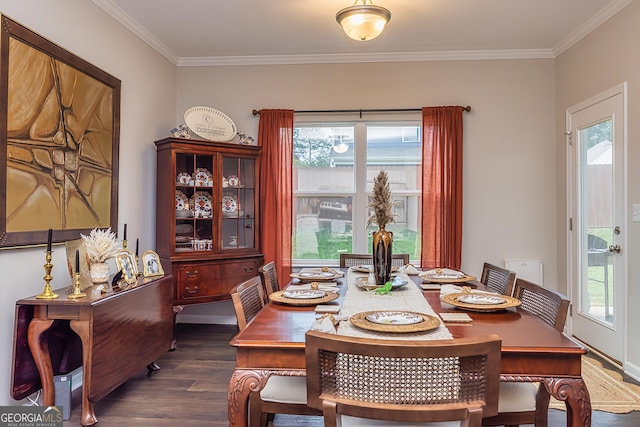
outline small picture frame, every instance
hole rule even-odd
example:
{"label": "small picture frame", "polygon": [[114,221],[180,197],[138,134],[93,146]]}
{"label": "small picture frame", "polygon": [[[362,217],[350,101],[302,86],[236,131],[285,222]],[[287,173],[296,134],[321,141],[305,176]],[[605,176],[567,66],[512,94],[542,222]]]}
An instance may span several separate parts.
{"label": "small picture frame", "polygon": [[75,253],[77,249],[79,252],[79,256],[80,290],[83,291],[93,284],[91,278],[89,257],[88,257],[85,243],[83,239],[76,239],[76,240],[65,241],[66,257],[70,280],[70,286],[73,286],[75,267]]}
{"label": "small picture frame", "polygon": [[152,250],[148,250],[144,252],[142,257],[143,273],[145,278],[150,277],[163,276],[164,273],[158,254]]}
{"label": "small picture frame", "polygon": [[131,285],[136,283],[138,274],[139,273],[135,254],[127,249],[123,249],[116,255],[115,259],[117,267],[122,273],[122,277],[127,284]]}

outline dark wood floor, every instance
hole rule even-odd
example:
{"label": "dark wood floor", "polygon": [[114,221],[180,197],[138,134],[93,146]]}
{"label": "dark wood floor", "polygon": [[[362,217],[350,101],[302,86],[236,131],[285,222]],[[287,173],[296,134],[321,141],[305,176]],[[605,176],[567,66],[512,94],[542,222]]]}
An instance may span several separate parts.
{"label": "dark wood floor", "polygon": [[[237,331],[236,326],[178,324],[176,328],[177,349],[164,355],[157,362],[162,369],[148,376],[145,369],[93,406],[99,421],[96,427],[202,427],[227,426],[227,386],[235,364],[235,350],[227,344]],[[618,415],[594,411],[592,427],[640,427],[640,412]],[[273,427],[323,427],[322,418],[277,415]],[[74,406],[71,419],[65,422],[63,426],[80,426],[80,412],[79,395],[81,389],[74,391]],[[550,410],[549,427],[566,426],[565,411]],[[126,365],[127,359],[120,362]]]}

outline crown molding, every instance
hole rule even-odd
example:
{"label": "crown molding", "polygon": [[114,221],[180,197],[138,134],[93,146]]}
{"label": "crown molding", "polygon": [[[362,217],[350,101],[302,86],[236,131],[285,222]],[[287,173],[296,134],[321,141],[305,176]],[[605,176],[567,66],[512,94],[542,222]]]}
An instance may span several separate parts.
{"label": "crown molding", "polygon": [[552,49],[556,58],[577,43],[601,25],[635,0],[614,0],[603,9],[574,31],[559,43]]}
{"label": "crown molding", "polygon": [[409,62],[443,61],[513,59],[529,59],[554,58],[553,50],[547,49],[532,49],[530,50],[489,50],[467,51],[417,52],[404,52],[357,54],[330,54],[308,55],[280,55],[246,56],[204,57],[180,58],[177,65],[181,67],[212,66],[255,65],[318,64],[340,63]]}
{"label": "crown molding", "polygon": [[132,32],[142,40],[168,60],[175,65],[177,65],[179,60],[178,55],[169,48],[138,22],[132,18],[119,7],[109,0],[91,0],[97,5],[104,10],[121,24]]}

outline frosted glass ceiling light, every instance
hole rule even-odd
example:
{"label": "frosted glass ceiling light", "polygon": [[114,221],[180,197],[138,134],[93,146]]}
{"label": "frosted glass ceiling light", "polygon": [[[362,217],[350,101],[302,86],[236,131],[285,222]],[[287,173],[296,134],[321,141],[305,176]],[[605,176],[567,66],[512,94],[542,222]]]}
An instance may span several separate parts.
{"label": "frosted glass ceiling light", "polygon": [[337,153],[341,154],[346,152],[348,150],[348,146],[343,142],[341,142],[338,144],[333,146],[333,150]]}
{"label": "frosted glass ceiling light", "polygon": [[353,5],[341,10],[336,14],[336,21],[340,24],[347,35],[354,40],[363,41],[372,40],[380,35],[391,18],[391,14],[389,10],[383,7],[373,5],[370,0],[359,0],[363,3],[358,5],[358,0]]}

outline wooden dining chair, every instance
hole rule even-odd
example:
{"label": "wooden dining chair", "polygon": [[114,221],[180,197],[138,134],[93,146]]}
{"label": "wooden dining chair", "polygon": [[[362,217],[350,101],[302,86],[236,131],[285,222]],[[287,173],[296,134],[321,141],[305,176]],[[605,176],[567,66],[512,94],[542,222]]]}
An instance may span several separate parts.
{"label": "wooden dining chair", "polygon": [[269,299],[270,294],[280,290],[275,263],[272,261],[258,268],[258,271],[261,278],[267,299]]}
{"label": "wooden dining chair", "polygon": [[[268,379],[263,389],[259,392],[252,392],[250,396],[249,420],[250,427],[266,427],[269,420],[276,414],[315,415],[321,415],[321,411],[310,408],[306,403],[306,377],[272,375]],[[238,285],[232,289],[231,294],[239,329],[243,330],[265,305],[264,290],[260,276],[256,276]]]}
{"label": "wooden dining chair", "polygon": [[516,273],[510,270],[488,263],[484,263],[480,282],[492,290],[503,295],[511,296],[513,292],[513,289],[516,277]]}
{"label": "wooden dining chair", "polygon": [[[442,340],[388,340],[350,337],[309,330],[306,334],[305,349],[307,376],[307,399],[309,406],[323,411],[325,426],[396,426],[403,422],[439,422],[465,420],[465,426],[481,426],[483,414],[490,415],[497,413],[501,352],[501,340],[496,334],[483,337]],[[428,426],[453,425],[449,423],[429,423]]]}
{"label": "wooden dining chair", "polygon": [[[354,267],[365,264],[373,264],[373,254],[346,254],[342,253],[340,256],[340,268],[345,268]],[[409,263],[409,253],[403,254],[392,254],[392,267],[402,267]]]}
{"label": "wooden dining chair", "polygon": [[243,330],[247,325],[258,313],[266,304],[262,282],[259,276],[257,276],[241,283],[232,289],[230,293],[236,316],[239,329]]}
{"label": "wooden dining chair", "polygon": [[[517,426],[521,424],[533,424],[537,427],[548,427],[548,411],[550,396],[545,386],[537,383],[500,382],[499,414],[483,420],[483,425],[488,426]],[[521,301],[521,309],[538,317],[561,333],[564,328],[570,302],[567,297],[553,290],[523,279],[516,279],[514,289],[513,296]]]}

